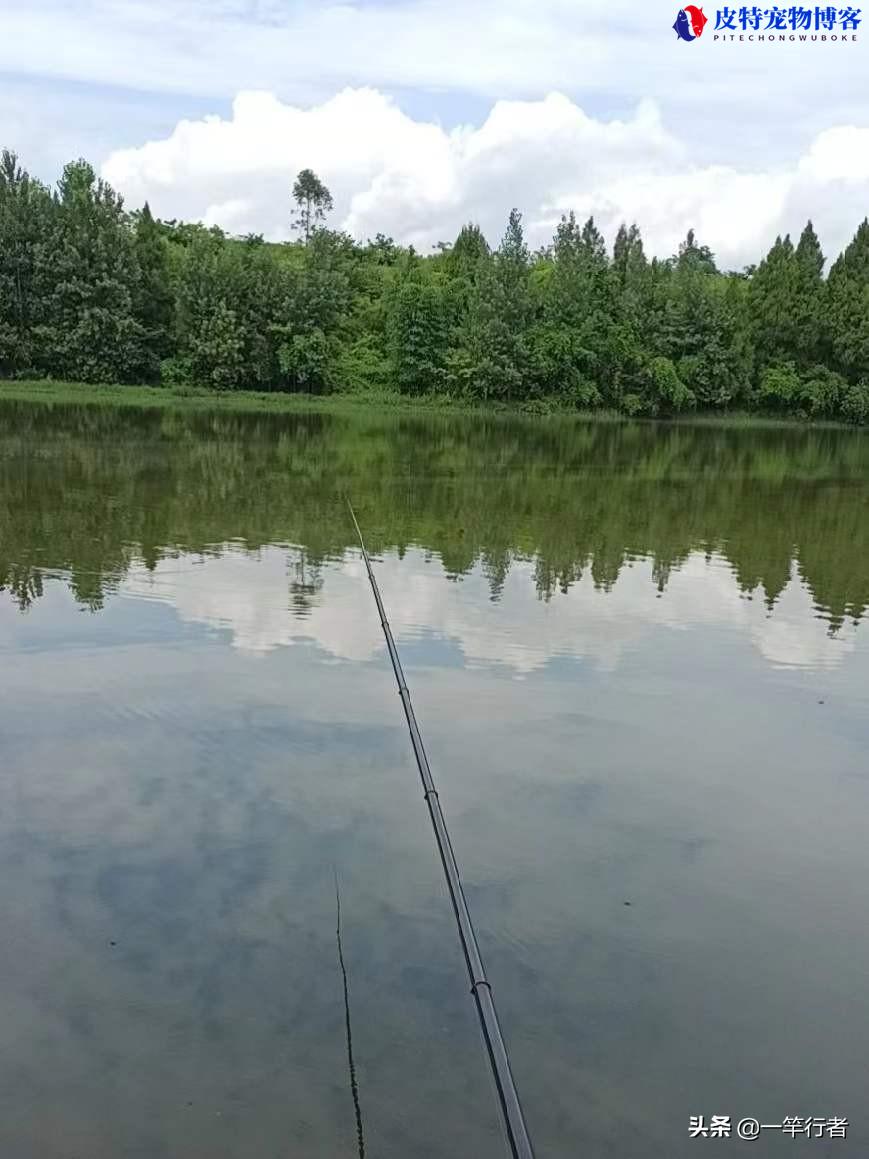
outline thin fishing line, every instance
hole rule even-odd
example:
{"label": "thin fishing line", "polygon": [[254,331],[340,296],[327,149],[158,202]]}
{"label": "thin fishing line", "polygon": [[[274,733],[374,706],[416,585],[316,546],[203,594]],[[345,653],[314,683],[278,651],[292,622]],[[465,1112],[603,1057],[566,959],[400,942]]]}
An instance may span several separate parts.
{"label": "thin fishing line", "polygon": [[343,954],[341,927],[341,902],[337,869],[333,866],[335,883],[337,918],[336,934],[340,969],[342,974],[345,1014],[345,1022],[350,1088],[354,1107],[357,1137],[357,1147],[359,1159],[364,1159],[365,1151],[363,1125],[357,1078],[353,1053],[348,977]]}

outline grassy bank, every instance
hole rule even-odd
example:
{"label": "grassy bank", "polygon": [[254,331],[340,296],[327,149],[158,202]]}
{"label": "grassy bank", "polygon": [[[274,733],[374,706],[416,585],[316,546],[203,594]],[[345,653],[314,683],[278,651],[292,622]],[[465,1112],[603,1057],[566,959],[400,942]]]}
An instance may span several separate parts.
{"label": "grassy bank", "polygon": [[[344,413],[382,411],[420,412],[477,415],[520,415],[528,417],[556,417],[599,422],[659,422],[655,419],[630,419],[615,411],[580,411],[551,400],[509,404],[497,402],[475,403],[438,395],[409,396],[390,392],[319,395],[296,393],[229,391],[161,386],[99,385],[51,380],[0,380],[0,400],[30,401],[47,404],[103,405],[145,408],[203,409],[233,412],[261,412],[284,413],[318,411],[330,413]],[[830,421],[813,421],[743,412],[717,413],[683,415],[666,421],[678,423],[778,427],[782,426],[843,427],[847,425]]]}

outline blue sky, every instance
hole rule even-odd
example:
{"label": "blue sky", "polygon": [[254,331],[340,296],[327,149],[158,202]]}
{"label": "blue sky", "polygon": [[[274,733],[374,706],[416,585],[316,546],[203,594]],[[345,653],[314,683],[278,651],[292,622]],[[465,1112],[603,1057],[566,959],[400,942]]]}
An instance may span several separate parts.
{"label": "blue sky", "polygon": [[713,6],[703,38],[688,45],[671,30],[677,9],[664,2],[529,0],[394,0],[354,3],[205,0],[35,0],[26,6],[0,0],[0,142],[15,147],[27,165],[45,179],[54,181],[64,160],[87,155],[134,204],[148,197],[161,213],[203,218],[240,231],[252,228],[280,237],[288,218],[285,189],[295,170],[311,163],[334,190],[337,224],[356,232],[381,230],[425,246],[450,233],[470,215],[496,236],[511,204],[522,207],[533,240],[543,240],[564,208],[595,213],[611,232],[621,218],[636,216],[651,249],[666,250],[690,225],[707,230],[709,242],[733,263],[755,259],[757,247],[814,215],[830,250],[847,240],[869,200],[869,92],[865,44],[715,44]]}

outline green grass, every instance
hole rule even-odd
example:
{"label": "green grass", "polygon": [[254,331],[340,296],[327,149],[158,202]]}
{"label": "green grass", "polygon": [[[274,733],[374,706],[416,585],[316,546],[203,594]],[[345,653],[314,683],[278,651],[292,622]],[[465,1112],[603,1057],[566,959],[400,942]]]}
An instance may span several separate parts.
{"label": "green grass", "polygon": [[[51,380],[0,380],[0,399],[41,402],[48,404],[112,405],[284,413],[317,410],[325,412],[365,412],[374,410],[433,411],[461,414],[555,414],[576,416],[581,412],[547,403],[541,406],[460,400],[440,395],[405,396],[395,392],[354,392],[319,395],[296,393],[238,391],[218,391],[206,388],[161,386],[99,385]],[[587,412],[583,417],[612,420],[624,417],[612,412]]]}
{"label": "green grass", "polygon": [[51,380],[0,381],[0,399],[41,402],[48,404],[70,404],[193,409],[212,409],[232,411],[267,411],[279,413],[317,409],[330,410],[353,409],[374,404],[389,405],[389,396],[382,400],[343,395],[324,396],[240,391],[223,392],[201,388],[159,386],[99,385]]}
{"label": "green grass", "polygon": [[[232,412],[261,412],[284,413],[319,411],[329,413],[367,413],[379,411],[426,412],[477,415],[517,415],[601,422],[625,421],[640,422],[658,422],[653,419],[631,419],[613,410],[578,411],[554,400],[516,404],[467,401],[439,395],[407,396],[388,391],[319,395],[296,393],[235,391],[224,392],[206,388],[159,386],[99,385],[51,380],[0,380],[0,399],[56,404],[127,406],[141,408],[205,409]],[[816,421],[743,412],[687,414],[668,420],[679,423],[761,427],[804,426],[837,428],[847,425],[831,421]]]}

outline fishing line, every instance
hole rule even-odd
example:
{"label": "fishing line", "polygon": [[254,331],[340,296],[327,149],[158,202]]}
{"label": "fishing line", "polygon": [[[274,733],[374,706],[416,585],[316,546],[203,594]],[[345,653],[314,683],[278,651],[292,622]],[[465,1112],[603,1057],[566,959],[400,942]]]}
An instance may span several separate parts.
{"label": "fishing line", "polygon": [[333,867],[335,883],[337,918],[336,934],[339,962],[343,983],[345,1022],[350,1088],[354,1107],[357,1137],[357,1146],[359,1159],[364,1159],[365,1155],[364,1135],[360,1101],[352,1043],[348,977],[343,954],[341,927],[341,905],[337,869]]}

